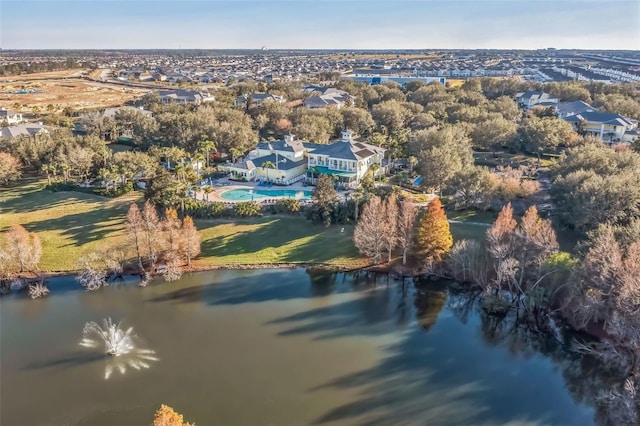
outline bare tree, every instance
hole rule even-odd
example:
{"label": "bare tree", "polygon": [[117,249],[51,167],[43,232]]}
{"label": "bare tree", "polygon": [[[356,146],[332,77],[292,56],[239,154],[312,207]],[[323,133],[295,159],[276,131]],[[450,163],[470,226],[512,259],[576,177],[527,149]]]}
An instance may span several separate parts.
{"label": "bare tree", "polygon": [[502,283],[508,278],[503,275],[509,269],[502,266],[507,259],[513,256],[514,246],[514,237],[517,224],[513,216],[513,210],[510,203],[502,209],[493,225],[487,232],[487,249],[489,253],[494,260],[494,266],[496,274],[495,285],[496,292],[500,291]]}
{"label": "bare tree", "polygon": [[146,201],[141,214],[142,220],[142,228],[144,232],[144,237],[148,252],[148,256],[152,270],[157,262],[157,257],[160,228],[160,223],[155,206],[148,201]]}
{"label": "bare tree", "polygon": [[384,203],[384,209],[383,213],[385,218],[385,226],[382,235],[384,239],[388,257],[388,262],[391,262],[393,249],[398,245],[398,216],[399,212],[397,199],[395,195],[391,194]]}
{"label": "bare tree", "polygon": [[385,213],[385,207],[379,196],[374,196],[364,206],[358,222],[354,231],[354,242],[359,251],[366,256],[372,258],[374,264],[378,264],[381,258],[383,252],[387,246],[387,242],[385,238],[385,230],[387,227]]}
{"label": "bare tree", "polygon": [[144,270],[142,259],[142,247],[144,235],[143,219],[140,211],[137,205],[134,202],[130,207],[126,219],[127,235],[130,242],[133,243],[137,260],[137,265],[140,271]]}
{"label": "bare tree", "polygon": [[472,282],[477,284],[486,289],[489,278],[488,273],[489,266],[486,249],[476,240],[462,240],[455,243],[449,255],[449,259],[453,275],[457,278],[465,282]]}
{"label": "bare tree", "polygon": [[200,237],[191,217],[190,216],[186,216],[183,221],[181,229],[182,239],[182,253],[186,260],[189,267],[192,265],[192,259],[196,257],[201,251]]}
{"label": "bare tree", "polygon": [[397,245],[402,251],[403,266],[405,265],[409,251],[413,248],[415,240],[416,221],[418,212],[416,205],[406,201],[401,204],[397,224]]}
{"label": "bare tree", "polygon": [[175,209],[167,209],[164,220],[161,223],[163,242],[163,256],[164,266],[163,275],[166,281],[173,281],[180,278],[181,272],[179,267],[181,262],[180,253],[183,241],[180,223],[177,213]]}
{"label": "bare tree", "polygon": [[6,233],[6,252],[9,256],[11,262],[15,268],[18,268],[19,272],[32,272],[37,270],[40,259],[42,255],[42,248],[40,240],[37,234],[28,232],[25,228],[20,225],[12,225]]}

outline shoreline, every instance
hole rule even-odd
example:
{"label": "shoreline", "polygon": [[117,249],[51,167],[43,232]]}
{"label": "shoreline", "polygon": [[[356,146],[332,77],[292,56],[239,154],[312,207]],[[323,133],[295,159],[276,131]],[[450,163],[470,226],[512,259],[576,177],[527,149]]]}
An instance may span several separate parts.
{"label": "shoreline", "polygon": [[[183,268],[182,273],[202,272],[222,270],[286,269],[293,269],[300,268],[328,272],[353,272],[360,271],[395,274],[405,277],[414,277],[424,275],[413,270],[411,274],[406,270],[397,270],[395,264],[382,264],[374,265],[369,263],[358,265],[357,263],[351,264],[342,264],[320,263],[307,262],[303,263],[266,263],[244,264],[195,265],[190,268]],[[69,270],[67,271],[39,271],[40,274],[36,276],[28,275],[19,276],[16,278],[27,279],[34,279],[41,277],[44,279],[62,277],[70,277],[77,276],[82,270]],[[123,275],[137,275],[137,272],[123,272]],[[161,277],[161,274],[151,276],[154,278]]]}

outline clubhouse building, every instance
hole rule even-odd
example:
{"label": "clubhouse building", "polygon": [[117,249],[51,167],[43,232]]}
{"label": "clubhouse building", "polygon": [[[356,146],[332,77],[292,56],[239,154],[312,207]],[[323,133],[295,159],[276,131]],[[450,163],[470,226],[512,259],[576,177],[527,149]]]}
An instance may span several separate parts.
{"label": "clubhouse building", "polygon": [[328,144],[320,144],[297,140],[294,135],[286,135],[283,140],[260,142],[255,149],[248,153],[246,157],[235,163],[222,164],[221,169],[227,171],[231,179],[247,181],[263,181],[283,185],[289,185],[299,181],[305,180],[313,185],[320,174],[326,174],[334,177],[338,186],[345,188],[355,188],[359,185],[362,178],[371,170],[375,173],[383,173],[383,160],[385,149],[370,144],[353,138],[352,133],[348,130],[344,130],[341,134],[341,138]]}

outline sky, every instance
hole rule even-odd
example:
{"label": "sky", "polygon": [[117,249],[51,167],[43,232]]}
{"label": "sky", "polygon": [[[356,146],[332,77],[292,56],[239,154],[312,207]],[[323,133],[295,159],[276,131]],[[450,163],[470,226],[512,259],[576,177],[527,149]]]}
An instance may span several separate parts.
{"label": "sky", "polygon": [[143,49],[150,48],[255,49],[266,46],[272,49],[463,49],[500,48],[509,49],[566,48],[640,50],[640,0],[386,0],[290,0],[286,1],[252,0],[0,0],[0,47],[4,49]]}

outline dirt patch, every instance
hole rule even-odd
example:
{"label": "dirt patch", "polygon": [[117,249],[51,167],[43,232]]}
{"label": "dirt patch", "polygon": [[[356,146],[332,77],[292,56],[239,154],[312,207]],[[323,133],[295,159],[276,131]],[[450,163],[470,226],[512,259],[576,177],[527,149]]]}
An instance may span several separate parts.
{"label": "dirt patch", "polygon": [[82,79],[82,70],[70,70],[57,72],[5,77],[0,79],[0,105],[15,110],[25,113],[61,112],[64,108],[69,107],[75,110],[89,110],[121,105],[128,101],[136,99],[143,95],[147,90],[141,89],[103,85]]}

